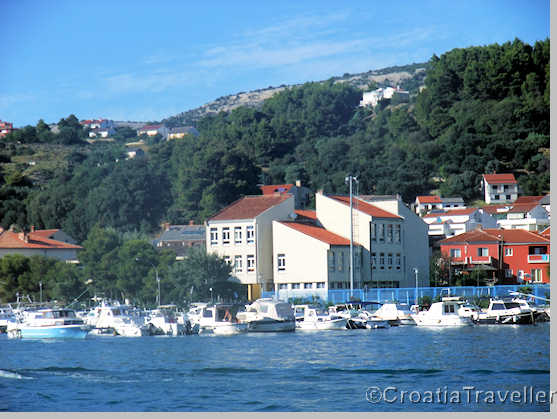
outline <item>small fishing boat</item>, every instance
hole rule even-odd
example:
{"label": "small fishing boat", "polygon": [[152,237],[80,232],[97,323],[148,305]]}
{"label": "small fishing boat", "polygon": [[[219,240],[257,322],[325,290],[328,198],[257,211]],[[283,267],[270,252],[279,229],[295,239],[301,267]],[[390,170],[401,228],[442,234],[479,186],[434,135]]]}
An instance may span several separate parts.
{"label": "small fishing boat", "polygon": [[458,326],[473,325],[472,317],[468,316],[461,316],[459,313],[459,308],[465,304],[459,297],[443,297],[442,301],[433,303],[427,311],[424,310],[412,315],[412,317],[418,326]]}
{"label": "small fishing boat", "polygon": [[248,332],[248,324],[239,322],[236,316],[239,306],[228,304],[216,304],[214,305],[208,305],[202,308],[202,312],[199,321],[199,334],[230,335],[234,335]]}
{"label": "small fishing boat", "polygon": [[73,338],[82,339],[86,337],[91,328],[85,324],[83,320],[77,317],[74,310],[62,308],[49,308],[25,312],[25,317],[21,320],[9,323],[7,331],[8,337],[13,338],[45,339],[58,338]]}
{"label": "small fishing boat", "polygon": [[329,314],[322,311],[317,308],[306,305],[294,305],[294,311],[296,318],[296,328],[300,330],[331,330],[346,329],[347,319],[342,317]]}
{"label": "small fishing boat", "polygon": [[246,306],[246,310],[238,312],[237,317],[240,322],[248,325],[248,332],[290,332],[296,330],[296,322],[294,312],[290,304],[286,302],[269,298],[261,298]]}
{"label": "small fishing boat", "polygon": [[472,318],[475,323],[480,324],[531,324],[535,323],[535,317],[534,310],[522,301],[514,301],[510,299],[495,299],[491,298],[488,308],[477,313]]}
{"label": "small fishing boat", "polygon": [[15,323],[17,319],[15,314],[11,306],[7,304],[7,306],[0,307],[0,333],[6,333],[9,324],[11,323]]}

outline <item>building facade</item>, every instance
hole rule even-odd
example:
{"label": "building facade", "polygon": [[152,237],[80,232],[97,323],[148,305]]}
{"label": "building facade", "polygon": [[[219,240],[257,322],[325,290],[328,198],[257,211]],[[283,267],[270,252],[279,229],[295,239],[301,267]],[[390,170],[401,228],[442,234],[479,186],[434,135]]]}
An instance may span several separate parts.
{"label": "building facade", "polygon": [[518,184],[513,174],[484,174],[482,178],[482,186],[484,190],[484,201],[488,204],[506,203],[513,202],[518,198]]}
{"label": "building facade", "polygon": [[497,283],[519,283],[523,282],[544,283],[549,283],[550,243],[549,237],[525,230],[485,229],[480,229],[455,236],[441,241],[441,249],[442,255],[450,260],[452,268],[471,274],[482,270],[491,273],[493,281]]}

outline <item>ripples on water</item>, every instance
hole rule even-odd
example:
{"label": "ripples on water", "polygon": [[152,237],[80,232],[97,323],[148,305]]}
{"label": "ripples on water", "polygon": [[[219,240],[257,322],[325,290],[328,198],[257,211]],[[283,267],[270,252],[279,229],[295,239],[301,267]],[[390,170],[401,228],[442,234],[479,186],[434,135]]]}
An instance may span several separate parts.
{"label": "ripples on water", "polygon": [[0,335],[0,410],[7,411],[455,411],[464,410],[487,411],[549,411],[548,403],[510,403],[467,403],[463,392],[460,403],[386,402],[371,403],[366,400],[366,389],[375,386],[383,390],[389,386],[399,391],[462,391],[463,386],[474,386],[474,391],[523,391],[525,386],[533,388],[533,392],[549,391],[549,323],[532,326],[484,326],[438,329],[405,326],[381,330],[366,330],[254,334],[226,337],[201,336],[125,338],[117,337],[89,337],[82,341],[32,341],[12,340]]}

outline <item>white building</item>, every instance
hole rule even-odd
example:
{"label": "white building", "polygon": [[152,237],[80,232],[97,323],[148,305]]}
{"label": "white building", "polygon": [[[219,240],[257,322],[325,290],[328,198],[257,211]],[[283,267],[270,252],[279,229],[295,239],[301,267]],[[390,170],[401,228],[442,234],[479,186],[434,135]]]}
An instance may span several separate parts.
{"label": "white building", "polygon": [[370,106],[375,107],[381,100],[386,99],[392,99],[395,94],[400,95],[401,99],[407,102],[409,99],[409,92],[402,90],[397,86],[397,88],[389,87],[383,88],[379,88],[373,91],[368,92],[364,92],[362,99],[360,102],[360,107]]}
{"label": "white building", "polygon": [[482,186],[484,190],[484,201],[488,204],[492,204],[514,202],[518,197],[518,184],[513,174],[484,174],[482,180]]}
{"label": "white building", "polygon": [[433,195],[426,196],[417,196],[414,205],[415,212],[419,215],[422,214],[426,214],[434,210],[438,210],[461,209],[466,208],[464,201],[461,197],[450,197],[446,198]]}
{"label": "white building", "polygon": [[478,208],[466,208],[464,209],[458,209],[440,212],[433,212],[422,217],[425,223],[428,224],[428,235],[432,237],[445,238],[450,237],[474,230],[480,227],[484,229],[491,228],[497,228],[497,220],[488,213]]}
{"label": "white building", "polygon": [[505,229],[521,229],[529,231],[540,231],[551,224],[547,212],[540,204],[533,202],[535,203],[514,204],[506,213],[506,218],[502,218],[498,220],[499,227]]}
{"label": "white building", "polygon": [[225,258],[233,267],[233,275],[243,284],[248,285],[248,299],[253,300],[260,297],[262,291],[274,291],[273,278],[273,231],[272,221],[277,220],[286,220],[294,218],[294,198],[290,195],[263,195],[261,196],[247,196],[231,204],[206,221],[206,248],[208,253],[213,253]]}

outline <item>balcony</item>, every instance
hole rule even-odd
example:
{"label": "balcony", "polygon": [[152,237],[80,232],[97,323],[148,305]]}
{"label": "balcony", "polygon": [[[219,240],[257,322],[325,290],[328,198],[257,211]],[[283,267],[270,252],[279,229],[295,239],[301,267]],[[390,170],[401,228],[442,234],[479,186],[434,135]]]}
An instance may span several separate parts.
{"label": "balcony", "polygon": [[550,261],[550,255],[548,254],[530,254],[532,255],[528,255],[528,263],[549,263]]}
{"label": "balcony", "polygon": [[490,256],[470,256],[469,258],[468,256],[469,264],[487,264],[491,265],[492,263],[492,257]]}

